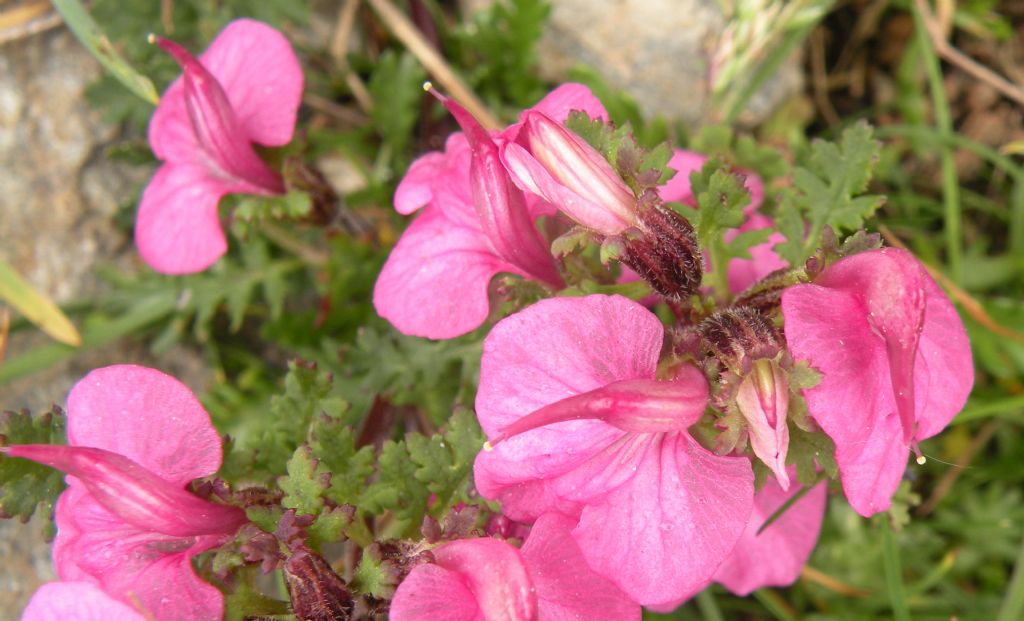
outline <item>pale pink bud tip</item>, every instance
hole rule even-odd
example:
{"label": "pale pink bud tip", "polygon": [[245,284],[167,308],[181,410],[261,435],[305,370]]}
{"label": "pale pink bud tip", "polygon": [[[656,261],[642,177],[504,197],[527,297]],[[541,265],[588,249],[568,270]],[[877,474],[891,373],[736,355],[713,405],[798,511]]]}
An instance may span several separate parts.
{"label": "pale pink bud tip", "polygon": [[789,403],[789,384],[785,373],[774,360],[767,359],[754,360],[750,373],[742,381],[736,395],[736,404],[748,425],[750,440],[755,455],[773,470],[782,490],[788,490],[790,480],[785,465],[788,448],[789,434],[787,424],[787,415]]}

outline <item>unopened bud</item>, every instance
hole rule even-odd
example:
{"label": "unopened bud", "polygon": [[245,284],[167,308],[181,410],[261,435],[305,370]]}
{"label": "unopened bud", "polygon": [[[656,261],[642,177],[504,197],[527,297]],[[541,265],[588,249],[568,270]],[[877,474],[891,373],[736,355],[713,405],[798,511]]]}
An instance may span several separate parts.
{"label": "unopened bud", "polygon": [[297,618],[303,621],[320,621],[347,620],[351,618],[354,606],[353,598],[344,581],[322,557],[310,551],[299,549],[284,563],[284,574],[293,612]]}
{"label": "unopened bud", "polygon": [[702,340],[702,348],[717,359],[728,369],[738,374],[746,374],[751,361],[762,358],[774,358],[783,348],[781,335],[770,319],[753,309],[748,307],[723,309],[701,322],[696,329]]}
{"label": "unopened bud", "polygon": [[620,260],[635,271],[659,293],[667,297],[685,299],[697,291],[700,285],[703,273],[701,253],[693,227],[687,220],[670,208],[655,203],[640,210],[638,228],[627,231],[623,238],[626,249]]}

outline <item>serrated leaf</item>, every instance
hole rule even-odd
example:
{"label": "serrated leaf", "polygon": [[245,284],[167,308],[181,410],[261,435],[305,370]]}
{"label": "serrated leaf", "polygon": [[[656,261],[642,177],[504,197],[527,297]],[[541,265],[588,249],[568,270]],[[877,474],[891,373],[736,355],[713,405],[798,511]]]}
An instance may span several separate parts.
{"label": "serrated leaf", "polygon": [[355,503],[366,485],[366,481],[374,471],[374,450],[370,445],[355,450],[355,437],[352,428],[344,424],[338,416],[324,414],[316,419],[312,428],[310,445],[314,456],[318,459],[326,470],[332,473],[330,486],[324,495],[336,504]]}
{"label": "serrated leaf", "polygon": [[340,541],[345,538],[345,533],[355,518],[355,508],[348,505],[340,507],[333,507],[322,511],[313,524],[309,526],[306,530],[311,539],[310,545],[318,550],[323,544]]}
{"label": "serrated leaf", "polygon": [[285,494],[281,503],[286,508],[295,509],[297,513],[310,515],[319,513],[324,505],[324,494],[330,485],[331,474],[321,467],[318,461],[313,457],[311,449],[307,446],[301,446],[296,450],[286,466],[288,475],[278,478],[278,485]]}
{"label": "serrated leaf", "polygon": [[426,487],[415,478],[417,467],[410,457],[405,442],[396,442],[388,440],[384,443],[377,461],[378,478],[362,494],[359,506],[368,512],[378,514],[389,509],[405,527],[413,526],[417,528],[425,512],[430,493]]}
{"label": "serrated leaf", "polygon": [[788,243],[780,249],[786,259],[795,265],[802,263],[813,251],[824,226],[829,225],[838,232],[855,230],[862,227],[865,219],[871,216],[885,201],[882,195],[858,195],[866,190],[875,164],[879,159],[881,144],[873,138],[873,130],[866,122],[860,122],[844,131],[838,144],[818,139],[813,142],[805,166],[797,168],[793,175],[794,192],[788,195],[800,212],[810,223],[800,256],[793,251],[792,244],[801,235],[793,224],[793,213],[787,214],[786,234]]}
{"label": "serrated leaf", "polygon": [[702,246],[709,248],[714,244],[721,243],[721,238],[726,230],[739,227],[744,221],[743,208],[750,203],[751,197],[740,177],[732,173],[720,160],[713,158],[705,163],[701,170],[692,172],[690,176],[692,192],[698,208],[698,214],[694,223],[698,239]]}
{"label": "serrated leaf", "polygon": [[404,168],[404,156],[413,134],[412,130],[419,115],[419,107],[423,94],[422,85],[426,76],[423,69],[411,54],[404,52],[397,54],[392,50],[386,50],[378,59],[368,86],[374,105],[371,111],[371,119],[376,130],[380,133],[393,156],[398,158],[396,168]]}
{"label": "serrated leaf", "polygon": [[[16,517],[27,522],[39,507],[47,518],[52,515],[54,503],[65,486],[62,472],[25,459],[13,458],[2,455],[0,459],[0,513],[8,517]],[[23,444],[63,444],[65,440],[65,418],[59,408],[34,418],[27,412],[3,412],[0,416],[0,439],[4,445]]]}
{"label": "serrated leaf", "polygon": [[790,440],[787,464],[796,466],[798,479],[801,484],[807,486],[812,485],[817,479],[817,474],[819,466],[829,478],[836,478],[838,474],[838,468],[834,458],[835,446],[831,439],[822,431],[807,432],[798,427],[790,427]]}
{"label": "serrated leaf", "polygon": [[434,509],[442,512],[448,509],[454,501],[468,491],[474,459],[483,446],[484,438],[474,414],[466,409],[460,409],[453,414],[443,435],[436,434],[428,438],[419,434],[408,434],[406,440],[410,458],[416,465],[415,477],[438,497]]}

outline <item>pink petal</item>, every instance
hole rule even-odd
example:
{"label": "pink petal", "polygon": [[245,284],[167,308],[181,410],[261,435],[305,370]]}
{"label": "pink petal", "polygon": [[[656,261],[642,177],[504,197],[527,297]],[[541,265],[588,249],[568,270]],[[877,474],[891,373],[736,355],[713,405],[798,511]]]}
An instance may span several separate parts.
{"label": "pink petal", "polygon": [[[223,611],[223,596],[219,590],[199,579],[192,568],[191,559],[194,555],[222,544],[231,537],[177,537],[155,534],[127,523],[110,513],[88,494],[79,493],[68,503],[59,504],[57,513],[58,535],[54,548],[54,558],[58,573],[65,580],[69,574],[86,576],[89,581],[97,581],[106,593],[122,601],[141,604],[143,610],[158,619],[177,619],[193,621],[221,618]],[[81,484],[72,478],[70,491]],[[70,524],[73,537],[67,533]]]}
{"label": "pink petal", "polygon": [[736,405],[747,423],[751,447],[758,458],[772,470],[783,490],[788,490],[790,479],[785,465],[788,452],[789,434],[787,420],[789,404],[789,385],[787,375],[776,362],[766,359],[760,359],[753,362],[751,371],[741,382],[736,395]]}
{"label": "pink petal", "polygon": [[169,274],[184,274],[202,271],[217,261],[227,250],[227,243],[219,221],[217,207],[220,198],[231,190],[226,183],[210,177],[205,169],[193,165],[179,164],[163,164],[146,187],[140,204],[135,226],[135,242],[144,261],[156,271]]}
{"label": "pink petal", "polygon": [[461,575],[475,595],[484,618],[490,621],[530,621],[536,617],[537,603],[533,585],[527,572],[520,552],[505,542],[487,538],[456,540],[433,551],[438,566]]}
{"label": "pink petal", "polygon": [[697,152],[679,149],[674,149],[673,154],[666,166],[676,171],[675,175],[664,184],[658,188],[659,197],[666,202],[681,202],[692,207],[696,206],[693,196],[690,181],[691,173],[700,170],[709,158],[708,156]]}
{"label": "pink petal", "polygon": [[641,608],[607,579],[593,572],[586,563],[579,547],[570,535],[576,521],[554,513],[548,513],[538,518],[521,550],[522,555],[538,596],[538,621],[576,621],[580,619],[612,619],[626,621],[641,619]]}
{"label": "pink petal", "polygon": [[465,578],[458,573],[433,564],[426,564],[415,567],[399,585],[390,606],[389,617],[390,621],[486,621],[479,605]]}
{"label": "pink petal", "polygon": [[694,593],[709,580],[718,566],[730,552],[744,530],[753,505],[753,473],[747,459],[716,456],[703,448],[686,433],[650,434],[644,451],[630,468],[636,469],[632,480],[607,494],[603,500],[585,506],[573,535],[593,571],[611,579],[633,599],[644,605],[674,601]]}
{"label": "pink petal", "polygon": [[200,60],[222,85],[240,122],[253,142],[269,146],[278,146],[288,143],[292,138],[303,89],[303,76],[300,64],[288,40],[279,32],[266,24],[250,19],[240,19],[232,22],[216,37]]}
{"label": "pink petal", "polygon": [[[662,344],[663,329],[659,320],[642,306],[625,298],[594,295],[583,298],[549,298],[499,322],[485,339],[476,409],[481,424],[490,439],[527,414],[552,403],[594,390],[619,380],[653,378]],[[493,452],[480,452],[475,463],[475,483],[486,498],[503,495],[503,509],[513,516],[536,516],[548,507],[568,511],[569,507],[549,505],[557,502],[547,485],[530,485],[528,494],[519,494],[514,490],[528,481],[559,476],[583,463],[623,435],[622,431],[598,421],[576,420],[545,426],[512,438],[498,445]],[[538,504],[539,498],[546,498],[549,504]]]}
{"label": "pink petal", "polygon": [[551,298],[543,300],[499,322],[486,337],[481,365],[481,380],[476,402],[477,413],[485,432],[491,437],[519,418],[546,405],[599,388],[621,379],[654,379],[663,339],[663,326],[655,315],[639,304],[619,296],[592,295],[581,298]]}
{"label": "pink petal", "polygon": [[[819,484],[793,505],[777,520],[761,533],[756,534],[766,520],[774,514],[798,489],[785,493],[774,480],[769,479],[755,497],[753,511],[742,536],[732,553],[715,573],[714,579],[739,596],[745,596],[757,589],[769,586],[788,586],[798,578],[817,541],[824,513],[828,486]],[[795,468],[790,468],[790,476],[795,476]]]}
{"label": "pink petal", "polygon": [[405,334],[437,339],[451,338],[467,333],[480,326],[489,314],[488,288],[491,279],[499,272],[521,273],[515,267],[496,257],[482,231],[455,224],[433,207],[424,210],[403,234],[381,271],[375,286],[373,300],[377,312]]}
{"label": "pink petal", "polygon": [[602,103],[593,94],[587,86],[576,83],[564,83],[553,90],[532,107],[524,111],[523,115],[530,111],[538,111],[550,117],[560,123],[564,123],[568,117],[570,112],[578,110],[584,112],[592,119],[599,119],[607,121],[607,113]]}
{"label": "pink petal", "polygon": [[176,379],[157,370],[131,365],[116,365],[92,371],[73,387],[68,397],[68,439],[70,444],[104,449],[127,457],[166,480],[181,486],[194,479],[211,475],[219,469],[222,456],[221,440],[208,415],[189,388]]}
{"label": "pink petal", "polygon": [[917,411],[916,420],[918,426],[915,438],[920,440],[934,436],[947,426],[965,404],[974,382],[974,368],[971,349],[965,328],[955,308],[941,289],[928,275],[923,280],[926,304],[924,322],[919,342],[914,376]]}
{"label": "pink petal", "polygon": [[37,589],[21,617],[22,621],[145,621],[145,618],[128,605],[110,597],[94,584],[83,582],[50,582]]}
{"label": "pink petal", "polygon": [[461,131],[448,136],[444,152],[435,151],[425,154],[414,161],[397,187],[394,202],[397,212],[407,215],[428,204],[434,204],[451,219],[462,224],[475,223],[475,211],[470,193],[469,175],[471,159],[471,152],[467,138]]}

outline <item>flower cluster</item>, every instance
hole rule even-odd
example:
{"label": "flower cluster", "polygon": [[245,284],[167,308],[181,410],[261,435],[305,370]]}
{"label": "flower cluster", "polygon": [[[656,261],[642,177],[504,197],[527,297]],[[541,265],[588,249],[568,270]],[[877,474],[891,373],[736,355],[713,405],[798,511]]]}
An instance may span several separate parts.
{"label": "flower cluster", "polygon": [[[611,158],[568,128],[569,110],[580,110],[592,121],[607,122],[602,105],[581,85],[563,85],[504,130],[488,133],[454,102],[444,101],[465,132],[450,137],[445,151],[421,156],[401,183],[394,203],[402,214],[426,206],[394,250],[376,288],[377,310],[404,333],[437,338],[455,337],[479,326],[489,317],[487,283],[501,270],[540,282],[553,291],[572,278],[559,254],[546,251],[535,221],[544,216],[547,230],[565,230],[563,216],[602,248],[602,257],[624,262],[623,279],[642,278],[677,311],[670,330],[644,304],[616,295],[546,298],[494,324],[485,340],[475,412],[489,440],[475,461],[475,488],[512,520],[534,526],[518,559],[505,544],[492,540],[454,542],[436,550],[436,564],[414,569],[395,597],[401,619],[431,619],[436,593],[461,573],[470,585],[465,606],[487,618],[552,618],[527,595],[532,573],[545,562],[525,553],[557,520],[587,570],[612,583],[633,603],[668,611],[715,581],[741,596],[765,585],[786,585],[795,580],[814,547],[824,511],[826,488],[816,482],[780,515],[773,515],[797,493],[795,462],[788,458],[791,426],[832,439],[843,489],[852,506],[865,516],[887,509],[916,442],[940,431],[963,405],[973,382],[970,348],[955,308],[908,252],[869,244],[856,250],[834,247],[822,251],[805,266],[789,266],[772,249],[785,238],[773,231],[726,265],[733,299],[700,305],[702,277],[710,271],[692,223],[669,202],[698,207],[690,181],[709,159],[698,153],[676,150],[667,165],[678,173],[660,185],[642,170],[624,170],[630,157]],[[766,190],[756,174],[740,171],[750,198],[740,226],[723,232],[725,243],[746,232],[773,228],[772,219],[759,212]],[[762,462],[775,476],[755,491],[753,459]],[[802,364],[821,376],[815,385],[795,383],[791,377]]]}

